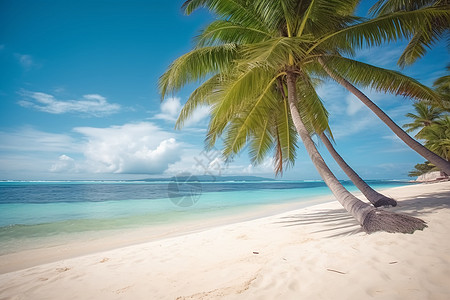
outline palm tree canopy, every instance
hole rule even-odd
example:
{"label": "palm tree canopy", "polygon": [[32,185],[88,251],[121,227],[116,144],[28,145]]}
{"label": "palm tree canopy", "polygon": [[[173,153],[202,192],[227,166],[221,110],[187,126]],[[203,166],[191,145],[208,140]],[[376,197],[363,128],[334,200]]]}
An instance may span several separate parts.
{"label": "palm tree canopy", "polygon": [[[425,11],[400,13],[365,22],[350,15],[359,1],[353,0],[313,0],[309,1],[291,0],[187,0],[183,7],[188,14],[200,7],[205,7],[216,14],[220,20],[207,27],[197,39],[197,47],[189,53],[175,61],[159,82],[163,97],[168,93],[176,91],[189,82],[205,80],[190,96],[187,111],[181,114],[184,119],[198,105],[208,104],[211,108],[211,116],[206,141],[208,145],[213,145],[219,137],[223,136],[223,155],[227,159],[242,150],[245,144],[250,144],[252,159],[256,163],[273,148],[277,172],[295,159],[295,136],[292,123],[302,140],[308,153],[319,173],[338,200],[358,221],[369,232],[383,230],[394,232],[409,232],[426,227],[423,221],[415,218],[380,212],[350,194],[331,172],[318,152],[310,135],[328,130],[328,115],[315,91],[315,76],[327,73],[320,70],[319,58],[331,54],[335,55],[352,54],[352,49],[367,45],[376,45],[384,41],[395,40],[422,24],[423,20],[446,12],[430,9]],[[392,89],[391,85],[379,83],[380,89]],[[224,46],[234,45],[233,51],[222,51]],[[199,66],[194,63],[193,57],[199,60]],[[182,125],[183,119],[179,119],[178,124]],[[405,88],[399,85],[398,90]]]}
{"label": "palm tree canopy", "polygon": [[446,116],[442,118],[434,124],[424,129],[422,136],[425,140],[426,138],[425,146],[445,159],[450,161],[450,116],[446,115]]}
{"label": "palm tree canopy", "polygon": [[439,108],[422,102],[418,102],[413,104],[414,107],[417,113],[416,114],[410,113],[406,114],[405,116],[413,119],[413,122],[409,123],[403,125],[407,132],[412,132],[418,130],[420,131],[415,135],[416,138],[420,138],[424,131],[426,127],[436,123],[442,115],[443,111]]}
{"label": "palm tree canopy", "polygon": [[[353,49],[367,45],[379,45],[385,41],[397,40],[404,35],[413,33],[415,27],[424,25],[423,21],[440,16],[450,17],[448,12],[433,8],[427,10],[397,13],[370,20],[355,17],[351,15],[359,1],[355,0],[336,1],[324,0],[303,1],[293,0],[261,0],[257,1],[239,0],[188,0],[182,7],[188,15],[199,7],[205,7],[216,14],[219,19],[206,27],[196,39],[197,45],[195,49],[175,60],[161,77],[159,83],[162,96],[175,92],[188,83],[202,81],[201,85],[191,94],[175,124],[179,129],[197,106],[206,105],[211,106],[211,117],[206,142],[209,147],[215,144],[218,138],[223,136],[225,141],[223,152],[225,158],[230,158],[244,148],[247,143],[251,146],[250,153],[254,163],[261,162],[263,156],[273,150],[278,172],[282,170],[280,161],[290,166],[295,158],[296,139],[286,109],[286,72],[293,72],[301,78],[298,83],[299,110],[311,133],[329,130],[327,113],[316,93],[314,86],[317,77],[327,76],[317,60],[321,57],[327,58],[327,63],[355,83],[388,92],[409,96],[417,99],[436,100],[437,96],[432,90],[399,73],[363,64],[342,55],[352,54]],[[271,121],[265,122],[268,117]]]}

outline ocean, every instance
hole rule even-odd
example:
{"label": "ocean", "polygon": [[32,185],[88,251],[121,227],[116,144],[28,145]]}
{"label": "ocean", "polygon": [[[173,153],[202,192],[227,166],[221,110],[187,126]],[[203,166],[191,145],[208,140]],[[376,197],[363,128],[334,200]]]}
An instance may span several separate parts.
{"label": "ocean", "polygon": [[[28,181],[0,181],[0,255],[36,246],[39,242],[49,238],[68,237],[85,233],[138,228],[143,227],[178,223],[186,221],[248,212],[269,205],[297,203],[319,196],[332,195],[323,181],[217,181],[202,182],[181,180],[155,181]],[[374,189],[381,189],[411,184],[405,181],[367,181]],[[351,192],[357,190],[349,181],[342,182]]]}

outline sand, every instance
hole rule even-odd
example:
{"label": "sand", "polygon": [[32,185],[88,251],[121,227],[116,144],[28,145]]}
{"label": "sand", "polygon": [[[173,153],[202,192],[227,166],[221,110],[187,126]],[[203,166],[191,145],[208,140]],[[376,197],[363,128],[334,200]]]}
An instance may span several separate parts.
{"label": "sand", "polygon": [[115,249],[52,262],[0,275],[0,299],[409,299],[450,299],[450,182],[444,182],[389,189],[383,192],[398,200],[400,204],[393,210],[421,218],[427,222],[429,227],[413,234],[393,234],[380,232],[369,235],[360,231],[360,227],[341,207],[336,201],[304,208],[254,220],[213,227],[196,232]]}

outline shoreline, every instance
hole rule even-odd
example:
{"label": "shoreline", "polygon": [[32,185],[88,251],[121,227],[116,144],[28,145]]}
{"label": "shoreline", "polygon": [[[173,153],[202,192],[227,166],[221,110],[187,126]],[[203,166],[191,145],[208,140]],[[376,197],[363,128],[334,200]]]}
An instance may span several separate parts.
{"label": "shoreline", "polygon": [[[275,204],[267,204],[255,207],[251,206],[247,207],[245,211],[241,211],[242,207],[231,208],[237,211],[233,214],[229,212],[227,214],[215,213],[199,219],[185,219],[167,224],[142,225],[138,227],[70,233],[63,237],[61,235],[55,236],[26,239],[22,242],[22,249],[18,251],[10,251],[0,254],[0,274],[11,272],[59,260],[68,259],[110,250],[141,244],[203,231],[217,227],[269,217],[315,205],[336,201],[330,191],[328,195],[300,197],[298,202],[294,202]],[[379,189],[380,192],[398,188],[403,188],[416,185],[417,184]],[[352,193],[363,201],[367,201],[360,191]]]}
{"label": "shoreline", "polygon": [[[108,250],[99,249],[70,258],[58,259],[58,253],[51,248],[52,262],[38,263],[33,267],[0,274],[0,296],[26,295],[32,298],[58,299],[58,293],[72,291],[72,299],[98,298],[121,299],[144,299],[149,295],[163,299],[187,299],[242,298],[275,299],[281,294],[285,300],[301,297],[334,297],[343,284],[354,283],[337,299],[348,299],[349,295],[385,299],[401,299],[407,297],[414,299],[444,299],[450,296],[450,287],[444,283],[450,279],[450,243],[447,238],[450,227],[450,182],[414,185],[387,189],[382,192],[399,200],[399,205],[391,210],[419,217],[427,221],[429,227],[412,235],[392,234],[381,232],[368,235],[361,231],[359,225],[334,201],[281,212],[273,212],[268,216],[209,226],[172,236],[166,236]],[[2,255],[0,266],[4,266],[5,261]],[[328,282],[327,289],[323,289],[323,282]],[[36,259],[32,252],[27,256]]]}
{"label": "shoreline", "polygon": [[317,196],[294,203],[273,204],[261,206],[256,209],[252,209],[233,215],[231,214],[210,216],[196,220],[184,220],[169,224],[143,226],[136,228],[105,230],[87,232],[73,233],[63,239],[60,237],[49,237],[45,243],[41,241],[38,247],[0,255],[0,275],[43,264],[116,249],[191,234],[223,226],[260,219],[287,212],[315,205],[334,201],[334,196],[330,195]]}

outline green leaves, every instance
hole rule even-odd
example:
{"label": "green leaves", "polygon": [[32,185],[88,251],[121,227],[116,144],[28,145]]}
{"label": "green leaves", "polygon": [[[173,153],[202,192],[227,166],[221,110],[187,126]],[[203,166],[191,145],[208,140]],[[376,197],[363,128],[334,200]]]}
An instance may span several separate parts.
{"label": "green leaves", "polygon": [[[260,164],[269,153],[273,152],[275,172],[279,174],[294,162],[296,156],[297,138],[285,95],[287,71],[298,79],[296,85],[300,117],[311,134],[326,132],[331,133],[328,122],[328,113],[315,89],[313,76],[329,77],[321,61],[337,75],[352,83],[382,91],[437,103],[442,99],[437,93],[416,81],[398,72],[372,66],[341,56],[352,55],[355,49],[414,36],[401,60],[410,63],[425,53],[425,48],[441,37],[450,20],[449,10],[437,7],[429,7],[411,11],[390,12],[368,20],[351,15],[361,0],[187,0],[182,7],[187,15],[199,8],[206,8],[218,18],[208,25],[196,39],[196,48],[174,61],[160,78],[159,85],[163,99],[169,93],[174,93],[187,84],[196,82],[200,85],[190,96],[183,108],[175,126],[179,129],[198,106],[206,105],[210,107],[211,116],[205,143],[208,148],[214,146],[219,137],[223,138],[223,156],[230,159],[248,145],[252,163]],[[385,0],[381,0],[375,10],[379,12],[389,10]],[[408,0],[392,0],[394,7],[412,2]]]}
{"label": "green leaves", "polygon": [[377,67],[347,58],[336,55],[328,55],[325,62],[328,67],[329,67],[336,73],[342,77],[355,84],[372,88],[376,90],[412,98],[419,100],[436,101],[441,101],[441,97],[431,89],[415,80],[398,72],[382,68]]}
{"label": "green leaves", "polygon": [[409,113],[405,116],[413,119],[413,123],[404,124],[402,127],[407,128],[406,132],[412,132],[421,129],[415,136],[417,138],[421,138],[425,128],[432,125],[436,123],[442,115],[443,111],[439,108],[422,102],[414,103],[414,107],[417,113],[418,114]]}
{"label": "green leaves", "polygon": [[259,17],[255,8],[253,1],[241,0],[188,0],[183,4],[182,8],[187,15],[191,14],[195,10],[201,7],[207,8],[208,10],[217,15],[219,19],[226,20],[245,26],[262,29],[266,29],[265,23]]}
{"label": "green leaves", "polygon": [[446,160],[450,160],[450,117],[447,115],[435,123],[423,130],[421,137],[426,140],[425,145],[426,147],[440,156]]}
{"label": "green leaves", "polygon": [[281,70],[290,64],[290,56],[296,62],[300,62],[305,59],[305,55],[309,45],[312,41],[310,36],[306,36],[302,37],[290,37],[292,38],[285,37],[273,38],[269,40],[253,44],[249,44],[242,47],[242,59],[238,61],[240,65],[254,64],[265,65],[276,70]]}
{"label": "green leaves", "polygon": [[172,93],[177,91],[186,84],[198,81],[205,78],[210,75],[220,72],[225,72],[227,69],[232,68],[237,55],[237,46],[233,44],[223,44],[225,45],[207,47],[196,49],[180,57],[173,62],[165,73],[159,78],[159,87],[163,99],[168,93]]}
{"label": "green leaves", "polygon": [[231,22],[227,20],[218,20],[213,22],[204,29],[201,33],[196,39],[197,47],[201,47],[213,45],[217,45],[229,43],[244,44],[250,44],[260,42],[266,40],[270,38],[269,34],[261,30],[255,28],[242,26],[241,24]]}
{"label": "green leaves", "polygon": [[377,46],[387,42],[395,41],[405,37],[410,37],[419,29],[428,32],[432,31],[433,20],[439,19],[443,22],[450,23],[450,13],[448,9],[430,8],[426,8],[421,10],[411,11],[402,11],[382,16],[353,25],[329,34],[321,38],[309,51],[322,44],[329,46],[335,43],[339,43],[339,39],[343,39],[349,42],[355,48],[360,48],[364,46]]}

